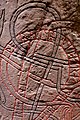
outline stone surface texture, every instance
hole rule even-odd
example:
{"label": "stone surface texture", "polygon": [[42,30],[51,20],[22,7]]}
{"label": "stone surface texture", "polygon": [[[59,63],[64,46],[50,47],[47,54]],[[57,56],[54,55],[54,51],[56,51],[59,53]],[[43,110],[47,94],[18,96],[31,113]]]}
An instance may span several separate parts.
{"label": "stone surface texture", "polygon": [[80,120],[80,0],[0,0],[0,120]]}

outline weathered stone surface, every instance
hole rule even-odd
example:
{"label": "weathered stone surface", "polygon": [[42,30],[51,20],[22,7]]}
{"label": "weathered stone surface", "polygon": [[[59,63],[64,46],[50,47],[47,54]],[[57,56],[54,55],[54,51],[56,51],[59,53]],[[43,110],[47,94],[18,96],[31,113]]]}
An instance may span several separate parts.
{"label": "weathered stone surface", "polygon": [[0,0],[0,120],[80,120],[80,1],[78,0],[23,0]]}

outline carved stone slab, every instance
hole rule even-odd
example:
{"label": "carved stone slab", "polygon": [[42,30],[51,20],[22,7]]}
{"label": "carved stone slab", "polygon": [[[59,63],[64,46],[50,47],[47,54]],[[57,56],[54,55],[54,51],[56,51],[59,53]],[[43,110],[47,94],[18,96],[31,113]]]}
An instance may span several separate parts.
{"label": "carved stone slab", "polygon": [[0,0],[0,40],[0,120],[80,120],[80,54],[80,13],[80,8],[79,1],[74,0],[70,1],[70,0],[65,1],[59,0],[58,1],[54,0],[14,0],[3,0],[5,1]]}

